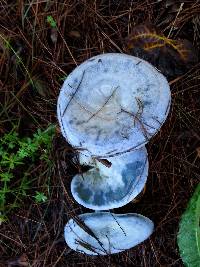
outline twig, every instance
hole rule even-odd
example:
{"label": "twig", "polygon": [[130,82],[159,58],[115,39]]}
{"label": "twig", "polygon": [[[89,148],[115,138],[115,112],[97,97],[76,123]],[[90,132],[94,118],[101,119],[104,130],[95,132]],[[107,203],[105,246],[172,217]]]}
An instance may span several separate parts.
{"label": "twig", "polygon": [[125,236],[126,236],[126,232],[124,230],[120,225],[116,218],[115,217],[112,213],[110,213],[112,217],[113,217],[115,221],[118,225],[122,231]]}
{"label": "twig", "polygon": [[[93,112],[89,110],[84,106],[79,103],[74,97],[73,100],[73,101],[81,107],[79,108],[81,108],[85,111],[91,115],[93,115]],[[112,119],[106,119],[96,114],[96,117],[100,118],[100,119],[108,121],[112,121]]]}
{"label": "twig", "polygon": [[144,125],[136,115],[137,114],[134,114],[130,112],[123,109],[121,109],[121,111],[126,113],[133,117],[135,122],[136,119],[139,123],[141,125],[143,134],[146,139],[146,141],[149,141],[148,133],[145,127],[144,126]]}
{"label": "twig", "polygon": [[179,15],[183,8],[184,2],[182,3],[181,4],[178,11],[174,21],[172,24],[172,26],[169,33],[167,37],[168,39],[170,37],[171,33],[174,29],[174,26]]}
{"label": "twig", "polygon": [[[75,91],[72,95],[63,112],[62,117],[63,117],[66,111],[69,106],[69,105],[78,91],[83,80],[83,78],[85,74],[85,70],[84,70],[80,81],[76,89],[75,90]],[[71,87],[70,84],[69,86]]]}
{"label": "twig", "polygon": [[98,114],[106,105],[113,96],[116,91],[119,87],[118,85],[113,91],[112,93],[107,99],[100,109],[99,109],[86,121],[89,122],[89,120],[90,120]]}
{"label": "twig", "polygon": [[135,99],[136,99],[138,106],[139,107],[137,112],[135,116],[134,123],[134,127],[135,125],[135,119],[139,117],[137,116],[140,116],[140,118],[143,112],[144,106],[142,102],[139,98],[136,97]]}

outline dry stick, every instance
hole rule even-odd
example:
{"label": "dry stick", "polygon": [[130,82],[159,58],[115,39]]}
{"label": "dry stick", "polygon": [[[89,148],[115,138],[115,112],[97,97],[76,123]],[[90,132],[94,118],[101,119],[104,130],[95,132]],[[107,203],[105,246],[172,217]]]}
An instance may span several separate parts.
{"label": "dry stick", "polygon": [[[53,59],[53,54],[52,53],[42,41],[39,37],[37,33],[35,33],[36,36],[38,41],[40,42],[41,46],[45,47],[44,48],[51,56]],[[34,59],[36,57],[33,57],[33,61]]]}
{"label": "dry stick", "polygon": [[80,1],[86,6],[89,11],[89,8],[92,12],[96,14],[99,19],[103,22],[116,34],[117,34],[116,30],[101,16],[98,12],[93,9],[82,0]]}
{"label": "dry stick", "polygon": [[[98,248],[97,248],[93,246],[88,243],[87,243],[84,241],[82,241],[75,239],[75,243],[90,251],[95,253],[99,255],[100,255],[97,251]],[[81,253],[84,253],[84,251],[80,249],[79,250],[77,246],[76,250]]]}
{"label": "dry stick", "polygon": [[[103,246],[103,244],[91,229],[91,228],[86,225],[80,218],[76,217],[74,217],[73,220],[77,223],[79,227],[85,231],[85,232],[96,240],[104,252],[107,254],[107,252]],[[78,241],[82,239],[81,238],[74,232],[70,226],[69,226],[71,230],[71,231],[80,239],[76,241],[83,243],[80,245],[84,245],[83,244],[88,246],[92,248],[92,246],[84,241],[85,240],[80,241]],[[96,251],[95,252],[98,254]]]}
{"label": "dry stick", "polygon": [[[90,234],[91,233],[91,229],[84,223],[84,225],[79,225],[81,228],[94,238],[96,239],[100,246],[101,246],[102,250],[99,250],[105,252],[107,256],[108,255],[112,253],[107,252],[105,248],[104,248],[102,243],[100,241],[96,236],[96,235],[93,236],[94,233],[92,231],[92,235]],[[89,250],[98,254],[100,254],[94,249],[98,249],[93,246],[87,243],[82,240],[83,241],[80,241],[81,239],[82,238],[78,237],[80,240],[77,240],[75,241],[79,244],[83,247]],[[114,219],[126,237],[126,234],[122,227],[121,227],[119,223],[112,213],[110,213],[110,214]],[[71,228],[70,226],[71,231],[77,236],[78,236]],[[87,227],[87,230],[86,230],[81,226]],[[90,233],[89,234],[87,231],[89,228]],[[110,245],[110,242],[107,236],[107,235],[106,236],[107,238]],[[122,249],[116,248],[119,250],[124,250],[122,247]],[[113,245],[111,246],[115,249],[116,249]],[[77,221],[76,222],[79,224]],[[81,223],[83,223],[82,221]]]}
{"label": "dry stick", "polygon": [[118,49],[117,50],[121,53],[123,53],[123,51],[118,47],[120,46],[116,46],[118,45],[105,33],[101,30],[102,35],[107,38],[114,47]]}
{"label": "dry stick", "polygon": [[[52,250],[56,243],[56,241],[60,232],[58,230],[57,233],[55,237],[53,242],[52,243],[50,247],[48,247],[48,249],[45,254],[44,262],[44,266],[46,266],[46,262]],[[63,210],[63,203],[65,202],[62,201],[61,211],[59,212],[59,216],[57,217],[61,218],[61,217],[60,213],[61,214]],[[57,224],[59,227],[60,225],[61,224],[58,225],[58,221]]]}
{"label": "dry stick", "polygon": [[35,123],[39,126],[41,125],[39,123],[31,113],[22,103],[15,94],[11,91],[12,92],[10,92],[13,97],[19,104],[31,117]]}
{"label": "dry stick", "polygon": [[[138,147],[140,147],[143,143],[144,145],[146,141],[149,141],[148,134],[148,133],[144,126],[145,123],[141,122],[139,118],[138,118],[136,114],[132,113],[121,108],[121,111],[119,112],[124,112],[128,114],[133,117],[134,117],[134,120],[137,120],[142,127],[143,132],[144,136],[146,139],[146,140],[131,148],[122,152],[118,152],[113,154],[108,154],[106,155],[107,159],[108,157],[112,157],[123,154],[123,153],[127,153],[137,148]],[[146,124],[146,126],[150,127],[154,129],[155,129],[155,128],[151,126]],[[97,160],[100,157],[96,157]],[[110,153],[112,153],[111,151]]]}
{"label": "dry stick", "polygon": [[153,242],[153,240],[152,242],[150,238],[150,244],[155,257],[157,262],[159,265],[160,266],[162,266],[162,264],[160,263],[156,252],[155,249]]}
{"label": "dry stick", "polygon": [[125,236],[126,236],[126,234],[124,230],[120,225],[116,218],[115,217],[112,213],[110,213],[112,217],[113,217],[115,221],[118,225],[122,231]]}
{"label": "dry stick", "polygon": [[78,65],[69,47],[63,36],[57,27],[56,28],[62,39],[71,57],[76,66]]}
{"label": "dry stick", "polygon": [[141,123],[140,119],[136,116],[137,115],[123,109],[121,109],[121,111],[126,113],[133,117],[134,117],[134,122],[136,119],[139,123],[141,125],[144,136],[146,139],[146,141],[149,141],[148,134],[148,133],[142,122]]}
{"label": "dry stick", "polygon": [[[102,249],[101,249],[90,244],[86,242],[82,239],[73,231],[71,227],[70,226],[71,231],[77,236],[78,236],[79,240],[77,239],[75,239],[75,242],[76,244],[81,246],[86,249],[95,253],[99,256],[100,256],[102,255],[98,252],[96,251],[98,250],[105,253],[106,255],[110,255],[109,254],[103,246]],[[79,247],[77,245],[76,250],[76,251],[82,253],[87,254],[82,250],[77,248]]]}
{"label": "dry stick", "polygon": [[8,236],[3,234],[4,233],[0,233],[0,235],[9,240],[13,243],[12,244],[14,243],[18,245],[20,247],[24,247],[22,248],[26,250],[27,248],[25,245],[12,238]]}
{"label": "dry stick", "polygon": [[34,43],[35,31],[38,20],[38,15],[37,17],[38,11],[38,0],[37,0],[35,4],[36,4],[36,11],[32,6],[32,5],[31,3],[31,8],[34,14],[34,18],[35,18],[33,22],[33,26],[32,27],[33,31],[31,45],[32,43],[32,60],[33,62],[34,52]]}
{"label": "dry stick", "polygon": [[95,159],[101,163],[105,166],[109,168],[112,166],[112,163],[105,159],[97,158],[93,158]]}
{"label": "dry stick", "polygon": [[106,105],[113,96],[116,91],[119,87],[118,85],[113,91],[112,93],[107,99],[100,109],[95,112],[87,121],[88,123],[89,121],[90,120],[98,114]]}
{"label": "dry stick", "polygon": [[144,249],[142,245],[143,250],[142,248],[142,252],[143,256],[144,267],[148,267],[146,259],[145,248],[144,246]]}
{"label": "dry stick", "polygon": [[[135,120],[139,121],[140,125],[141,124],[145,131],[147,135],[148,135],[148,134],[143,124],[144,124],[149,127],[153,129],[157,129],[155,127],[151,126],[146,123],[142,123],[138,117],[139,114],[140,118],[142,114],[144,109],[144,106],[141,100],[139,99],[141,98],[135,97],[136,100],[138,105],[138,110],[136,114],[134,114],[121,108],[121,112],[123,111],[127,113],[132,116],[134,116],[134,127],[135,125]],[[149,140],[147,136],[147,141]],[[159,124],[162,124],[159,122],[158,120]]]}
{"label": "dry stick", "polygon": [[[93,115],[93,112],[89,110],[84,106],[78,102],[75,98],[71,99],[77,104],[81,107],[79,108],[81,108],[85,111],[91,115]],[[108,121],[112,121],[112,119],[107,119],[100,116],[96,114],[96,117],[101,119],[104,120]]]}
{"label": "dry stick", "polygon": [[[140,118],[143,112],[144,106],[142,102],[139,98],[136,97],[136,99],[138,106],[139,107],[137,112],[135,116],[136,119],[136,117],[140,116]],[[134,120],[134,127],[135,125],[135,119]]]}
{"label": "dry stick", "polygon": [[181,4],[178,11],[174,21],[172,24],[172,26],[169,33],[167,37],[168,39],[170,37],[172,30],[173,32],[174,26],[179,15],[183,8],[184,2],[182,3]]}
{"label": "dry stick", "polygon": [[[76,89],[75,90],[75,91],[72,95],[68,103],[63,112],[62,117],[63,117],[66,111],[69,106],[69,105],[78,91],[83,80],[83,78],[85,74],[85,70],[84,70],[80,81]],[[68,85],[72,88],[69,84]]]}
{"label": "dry stick", "polygon": [[55,267],[57,264],[61,259],[63,255],[67,249],[68,248],[64,248],[64,249],[60,255],[57,259],[53,266],[51,267]]}
{"label": "dry stick", "polygon": [[36,204],[37,209],[40,216],[41,223],[40,221],[40,223],[37,227],[35,231],[34,237],[32,239],[33,243],[35,241],[39,231],[40,231],[42,226],[44,227],[42,228],[46,231],[45,232],[44,236],[48,236],[49,237],[50,235],[48,231],[47,227],[45,223],[44,218],[46,215],[47,211],[49,207],[49,202],[47,208],[46,206],[44,213],[43,211],[43,215],[41,212],[38,205]]}
{"label": "dry stick", "polygon": [[[105,155],[104,157],[109,158],[110,158],[120,155],[130,152],[138,148],[138,147],[142,147],[141,146],[146,144],[146,142],[144,141],[134,146],[129,149],[125,150],[121,152],[117,152],[113,154],[110,153],[114,153],[112,152],[117,151],[115,150],[110,152]],[[96,157],[97,161],[99,158],[100,157]]]}
{"label": "dry stick", "polygon": [[39,58],[36,57],[32,58],[36,61],[43,63],[52,68],[54,68],[61,72],[62,73],[66,76],[68,74],[62,70],[59,66],[54,63],[56,62],[51,61],[52,64],[50,64],[50,63],[43,60]]}

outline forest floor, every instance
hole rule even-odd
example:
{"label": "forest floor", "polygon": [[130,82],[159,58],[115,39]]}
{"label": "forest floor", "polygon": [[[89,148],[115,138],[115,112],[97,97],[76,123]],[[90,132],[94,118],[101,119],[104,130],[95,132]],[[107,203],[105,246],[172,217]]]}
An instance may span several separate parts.
{"label": "forest floor", "polygon": [[[90,57],[101,53],[112,52],[127,52],[126,41],[133,28],[137,25],[146,23],[152,24],[163,34],[175,40],[180,38],[189,40],[198,52],[200,45],[200,1],[173,1],[140,0],[136,1],[110,0],[105,1],[67,0],[21,0],[17,1],[0,0],[0,9],[0,135],[2,136],[10,131],[15,127],[20,136],[30,136],[39,129],[45,130],[49,124],[57,124],[50,157],[52,165],[48,165],[39,160],[30,166],[28,174],[32,182],[30,187],[18,206],[8,216],[7,220],[0,225],[0,266],[62,267],[67,266],[112,266],[121,267],[126,266],[147,267],[168,266],[179,267],[183,266],[179,253],[176,240],[180,218],[196,186],[200,181],[200,64],[198,60],[182,73],[168,78],[171,86],[172,102],[170,113],[164,125],[156,136],[147,145],[150,166],[148,180],[145,189],[137,201],[131,202],[127,205],[114,211],[118,213],[136,212],[148,217],[155,222],[155,231],[149,239],[132,249],[112,256],[90,257],[75,252],[66,245],[63,235],[64,226],[71,217],[90,211],[75,202],[70,192],[70,181],[79,168],[72,160],[74,152],[61,135],[56,115],[56,107],[58,95],[64,79],[75,67]],[[45,202],[35,201],[34,195],[36,191],[43,192],[48,197]],[[18,172],[13,183],[18,183],[22,176]]]}

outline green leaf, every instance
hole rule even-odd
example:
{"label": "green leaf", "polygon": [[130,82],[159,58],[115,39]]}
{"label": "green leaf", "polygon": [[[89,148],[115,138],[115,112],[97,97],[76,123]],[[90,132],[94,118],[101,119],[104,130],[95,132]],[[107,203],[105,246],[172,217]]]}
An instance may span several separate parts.
{"label": "green leaf", "polygon": [[8,172],[5,172],[0,174],[1,180],[3,182],[8,182],[13,178],[13,174]]}
{"label": "green leaf", "polygon": [[45,202],[47,200],[47,196],[45,196],[43,192],[36,192],[35,199],[36,202],[39,203]]}
{"label": "green leaf", "polygon": [[47,21],[50,25],[52,28],[56,28],[56,22],[53,18],[52,16],[47,16]]}
{"label": "green leaf", "polygon": [[9,154],[8,153],[8,152],[3,149],[0,148],[0,156],[2,160],[3,161],[7,159]]}
{"label": "green leaf", "polygon": [[196,189],[194,193],[194,194],[190,200],[186,210],[182,216],[179,226],[179,231],[177,239],[180,253],[182,259],[186,267],[199,267],[200,265],[200,228],[199,224],[200,220],[200,184],[199,184]]}
{"label": "green leaf", "polygon": [[24,159],[24,158],[29,156],[29,155],[28,151],[22,148],[21,147],[18,151],[18,155],[20,159]]}
{"label": "green leaf", "polygon": [[[50,165],[46,168],[52,167],[51,154],[52,143],[56,130],[56,125],[51,124],[44,130],[39,129],[30,137],[20,137],[16,131],[17,126],[12,129],[9,133],[5,133],[0,139],[0,211],[2,211],[2,214],[7,216],[13,209],[20,207],[22,202],[28,194],[29,190],[33,184],[33,180],[30,180],[29,172],[31,168],[31,166],[35,166],[35,162],[44,161]],[[46,202],[48,198],[44,193],[40,192],[36,192],[35,195],[31,195],[37,203],[41,203]],[[17,171],[17,177],[14,176]]]}
{"label": "green leaf", "polygon": [[11,132],[4,135],[3,138],[0,139],[1,144],[3,144],[7,146],[7,148],[12,149],[15,147],[18,141],[19,137],[18,138],[18,133],[13,130]]}
{"label": "green leaf", "polygon": [[6,217],[2,214],[0,212],[0,225],[5,222],[6,222]]}

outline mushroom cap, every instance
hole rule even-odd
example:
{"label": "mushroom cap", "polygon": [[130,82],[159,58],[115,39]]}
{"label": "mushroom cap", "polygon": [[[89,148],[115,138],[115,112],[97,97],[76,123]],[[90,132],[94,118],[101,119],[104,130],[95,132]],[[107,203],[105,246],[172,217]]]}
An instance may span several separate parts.
{"label": "mushroom cap", "polygon": [[[144,187],[147,179],[148,171],[148,164],[147,151],[145,147],[128,153],[122,154],[112,158],[109,158],[110,163],[112,164],[111,167],[108,167],[96,160],[89,160],[89,163],[92,163],[93,168],[82,174],[79,174],[73,177],[71,184],[71,191],[74,198],[77,202],[87,208],[95,210],[107,210],[120,207],[125,205],[135,198],[142,190]],[[86,161],[81,156],[82,162]]]}
{"label": "mushroom cap", "polygon": [[124,54],[111,53],[96,56],[87,60],[74,69],[67,77],[62,87],[58,98],[57,109],[58,118],[61,128],[62,133],[69,143],[76,148],[82,150],[92,156],[110,157],[122,153],[144,146],[154,134],[155,135],[165,120],[169,111],[171,98],[169,85],[165,77],[155,68],[151,64],[139,58]]}
{"label": "mushroom cap", "polygon": [[153,222],[149,219],[141,215],[132,213],[126,214],[114,214],[106,212],[100,212],[96,213],[88,213],[78,216],[82,223],[83,221],[83,226],[78,225],[73,219],[70,219],[66,225],[64,233],[65,240],[69,247],[75,251],[91,255],[104,255],[118,253],[131,248],[137,245],[142,242],[146,239],[152,234],[154,227]]}

